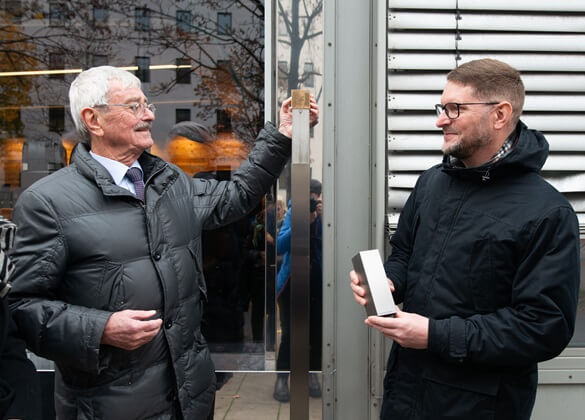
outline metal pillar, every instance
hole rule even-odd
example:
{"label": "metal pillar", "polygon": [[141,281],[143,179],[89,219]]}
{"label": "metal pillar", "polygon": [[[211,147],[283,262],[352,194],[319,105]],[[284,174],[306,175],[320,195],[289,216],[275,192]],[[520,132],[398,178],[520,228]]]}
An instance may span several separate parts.
{"label": "metal pillar", "polygon": [[310,165],[309,130],[310,96],[309,91],[301,90],[292,90],[293,129],[292,134],[292,164],[291,179],[292,183],[291,194],[292,205],[291,214],[291,303],[291,331],[290,420],[305,420],[309,418],[308,384],[309,380],[309,315],[310,239],[309,235],[310,217],[309,197],[310,193]]}

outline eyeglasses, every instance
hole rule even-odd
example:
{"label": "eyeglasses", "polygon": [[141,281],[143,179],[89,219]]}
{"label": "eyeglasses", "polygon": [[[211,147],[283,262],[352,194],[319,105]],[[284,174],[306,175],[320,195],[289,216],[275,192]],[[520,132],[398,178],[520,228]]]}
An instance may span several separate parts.
{"label": "eyeglasses", "polygon": [[476,102],[474,103],[447,103],[443,105],[441,104],[436,104],[435,107],[437,117],[440,117],[441,113],[444,111],[446,115],[449,119],[457,119],[460,115],[460,106],[465,105],[495,105],[501,102]]}
{"label": "eyeglasses", "polygon": [[93,108],[115,106],[128,108],[134,113],[135,117],[140,118],[142,117],[147,109],[154,114],[156,111],[156,107],[154,104],[142,103],[133,103],[129,104],[102,104],[94,105]]}

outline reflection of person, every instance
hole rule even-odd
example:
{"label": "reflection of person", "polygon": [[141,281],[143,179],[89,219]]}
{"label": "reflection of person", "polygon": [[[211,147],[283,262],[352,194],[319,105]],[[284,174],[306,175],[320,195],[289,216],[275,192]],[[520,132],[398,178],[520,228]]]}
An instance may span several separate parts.
{"label": "reflection of person", "polygon": [[[153,144],[150,131],[154,118],[154,106],[148,104],[139,79],[130,73],[113,67],[105,66],[82,71],[70,86],[70,104],[75,125],[90,141],[76,146],[69,166],[41,180],[22,193],[15,207],[14,220],[19,226],[13,255],[16,266],[11,304],[14,319],[29,348],[40,356],[56,361],[55,401],[58,418],[142,419],[147,418],[206,419],[211,412],[215,392],[214,369],[206,343],[200,332],[201,300],[205,298],[205,284],[202,277],[200,238],[202,229],[217,227],[244,215],[256,203],[275,180],[289,156],[292,113],[289,100],[283,104],[279,131],[270,122],[261,131],[249,158],[233,176],[230,182],[192,178],[178,168],[146,152]],[[314,123],[318,113],[315,103],[311,115]]]}
{"label": "reflection of person", "polygon": [[34,365],[27,359],[24,342],[18,338],[16,329],[8,310],[7,296],[10,290],[8,279],[14,267],[5,252],[11,247],[14,236],[15,225],[0,216],[0,419],[23,419],[28,418],[35,419],[41,417],[40,386]]}
{"label": "reflection of person", "polygon": [[245,279],[243,290],[244,302],[244,307],[251,310],[250,319],[253,343],[261,343],[264,338],[265,294],[265,273],[267,249],[274,245],[269,240],[269,236],[266,224],[266,218],[265,199],[262,203],[250,217],[248,225],[248,229],[245,247],[244,246],[246,256],[243,275]]}
{"label": "reflection of person", "polygon": [[[436,106],[438,117],[436,125],[443,130],[443,162],[422,174],[404,208],[396,231],[391,240],[392,252],[385,265],[396,301],[405,304],[395,318],[369,317],[365,322],[395,341],[388,362],[381,419],[459,418],[490,419],[529,419],[535,399],[537,380],[537,362],[555,357],[564,349],[573,334],[579,277],[579,232],[577,218],[568,201],[538,174],[548,155],[548,143],[540,132],[528,129],[519,119],[524,101],[524,89],[519,72],[498,60],[482,59],[463,64],[448,74],[440,105]],[[364,293],[354,272],[350,272],[351,284],[356,300],[364,305]]]}
{"label": "reflection of person", "polygon": [[[322,317],[322,233],[321,210],[322,205],[320,200],[321,192],[321,183],[313,178],[310,185],[310,242],[309,247],[310,262],[309,266],[310,274],[310,300],[309,317],[310,321],[309,334],[310,353],[309,358],[310,370],[317,371],[321,369]],[[290,370],[290,323],[291,319],[290,300],[291,262],[290,246],[291,240],[291,202],[277,237],[277,253],[283,255],[282,263],[277,276],[277,298],[281,328],[281,342],[279,348],[276,366],[278,371]],[[273,396],[278,401],[285,402],[289,400],[288,373],[277,373]],[[321,396],[321,388],[316,374],[311,374],[309,378],[309,395],[317,398]]]}

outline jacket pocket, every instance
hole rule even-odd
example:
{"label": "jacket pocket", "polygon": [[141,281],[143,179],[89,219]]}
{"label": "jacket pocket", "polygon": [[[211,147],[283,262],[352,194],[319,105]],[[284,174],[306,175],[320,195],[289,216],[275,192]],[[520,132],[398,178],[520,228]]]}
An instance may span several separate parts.
{"label": "jacket pocket", "polygon": [[435,365],[424,372],[424,395],[421,408],[422,414],[421,418],[428,419],[457,419],[466,420],[470,418],[470,414],[473,413],[473,420],[491,420],[495,418],[497,395],[500,387],[501,375],[491,372],[477,371],[454,365]]}
{"label": "jacket pocket", "polygon": [[108,305],[106,309],[114,312],[122,309],[127,301],[124,277],[124,269],[122,264],[106,262],[104,266],[101,292],[100,296],[109,296]]}
{"label": "jacket pocket", "polygon": [[126,300],[126,295],[124,277],[124,268],[122,264],[106,261],[101,263],[87,264],[73,267],[68,270],[61,286],[61,295],[64,300],[72,304],[81,306],[109,311],[119,310]]}
{"label": "jacket pocket", "polygon": [[493,303],[493,289],[489,287],[494,284],[492,253],[492,245],[489,238],[482,238],[474,243],[472,249],[469,275],[470,287],[475,309],[479,311],[491,311],[495,309]]}
{"label": "jacket pocket", "polygon": [[201,253],[201,246],[200,237],[190,240],[188,244],[188,249],[192,259],[193,259],[195,266],[196,275],[196,279],[200,294],[205,301],[207,300],[207,289],[202,268]]}

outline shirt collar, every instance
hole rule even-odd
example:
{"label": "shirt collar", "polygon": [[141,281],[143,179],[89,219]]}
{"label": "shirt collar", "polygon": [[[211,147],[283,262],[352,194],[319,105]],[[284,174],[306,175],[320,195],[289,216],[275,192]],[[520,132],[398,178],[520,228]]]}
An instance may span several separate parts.
{"label": "shirt collar", "polygon": [[127,172],[130,167],[138,167],[142,171],[141,166],[137,160],[129,167],[120,162],[93,153],[90,149],[89,154],[99,163],[106,168],[112,177],[116,185],[121,185]]}

